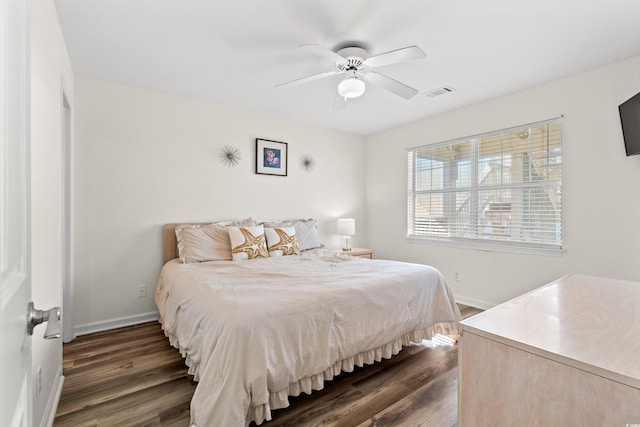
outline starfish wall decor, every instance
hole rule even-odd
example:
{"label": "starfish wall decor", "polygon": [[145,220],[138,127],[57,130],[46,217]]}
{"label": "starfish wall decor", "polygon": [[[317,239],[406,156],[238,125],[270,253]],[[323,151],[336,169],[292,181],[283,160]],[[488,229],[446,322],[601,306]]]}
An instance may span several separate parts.
{"label": "starfish wall decor", "polygon": [[309,173],[310,172],[314,169],[316,165],[316,161],[315,160],[311,155],[307,154],[302,154],[299,160],[299,164],[302,169]]}
{"label": "starfish wall decor", "polygon": [[225,145],[220,151],[218,156],[221,160],[222,163],[229,167],[234,167],[238,165],[241,158],[241,151],[234,147],[229,145]]}

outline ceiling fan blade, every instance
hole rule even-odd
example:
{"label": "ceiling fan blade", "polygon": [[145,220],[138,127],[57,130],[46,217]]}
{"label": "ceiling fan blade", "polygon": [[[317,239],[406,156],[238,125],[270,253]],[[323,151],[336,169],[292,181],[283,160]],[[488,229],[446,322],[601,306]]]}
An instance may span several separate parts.
{"label": "ceiling fan blade", "polygon": [[365,65],[371,67],[379,67],[393,64],[408,61],[425,58],[426,56],[425,52],[417,46],[413,45],[408,47],[403,48],[372,56],[363,61]]}
{"label": "ceiling fan blade", "polygon": [[303,44],[305,45],[300,45],[300,47],[313,53],[319,56],[329,59],[337,64],[346,62],[346,59],[335,52],[323,46],[316,44]]}
{"label": "ceiling fan blade", "polygon": [[411,87],[389,77],[384,75],[377,72],[370,71],[364,74],[366,80],[374,84],[378,85],[391,92],[399,96],[408,100],[415,96],[418,92],[418,90]]}
{"label": "ceiling fan blade", "polygon": [[341,71],[335,70],[319,73],[287,82],[276,85],[276,87],[280,87],[294,85],[311,81],[330,76],[343,73]]}

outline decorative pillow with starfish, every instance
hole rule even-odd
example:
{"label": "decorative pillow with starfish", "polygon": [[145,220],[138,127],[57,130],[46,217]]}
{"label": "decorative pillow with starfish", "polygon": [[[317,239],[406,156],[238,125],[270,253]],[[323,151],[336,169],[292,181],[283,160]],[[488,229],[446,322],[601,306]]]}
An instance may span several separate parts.
{"label": "decorative pillow with starfish", "polygon": [[266,228],[272,228],[295,227],[296,237],[300,251],[321,247],[321,243],[318,234],[318,230],[317,221],[313,219],[297,219],[295,220],[287,220],[275,222],[271,221],[266,221],[261,224]]}
{"label": "decorative pillow with starfish", "polygon": [[233,260],[242,260],[259,258],[263,257],[268,259],[269,255],[267,248],[263,225],[258,226],[236,227],[227,227],[231,243],[231,249]]}
{"label": "decorative pillow with starfish", "polygon": [[299,255],[300,251],[296,236],[296,230],[294,226],[286,227],[265,228],[264,231],[267,243],[268,250],[270,257],[293,255]]}

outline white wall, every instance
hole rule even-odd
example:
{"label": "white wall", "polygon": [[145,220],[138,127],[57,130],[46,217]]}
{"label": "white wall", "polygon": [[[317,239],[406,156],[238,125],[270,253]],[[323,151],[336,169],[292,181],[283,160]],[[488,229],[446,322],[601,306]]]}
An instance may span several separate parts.
{"label": "white wall", "polygon": [[[367,194],[368,242],[378,256],[434,265],[443,272],[459,300],[485,308],[500,303],[569,273],[579,273],[640,281],[640,156],[626,158],[617,107],[622,102],[640,91],[640,56],[633,59],[471,106],[371,136],[367,140]],[[431,243],[410,243],[406,240],[407,148],[453,139],[556,117],[563,114],[563,238],[566,251],[561,257],[521,255],[454,248]],[[456,282],[454,272],[459,272],[460,280]]]}
{"label": "white wall", "polygon": [[[61,247],[61,214],[62,100],[63,87],[69,100],[73,100],[73,74],[53,0],[33,0],[31,4],[32,17],[31,26],[31,123],[32,259],[32,297],[37,309],[48,309],[62,304],[60,251]],[[62,360],[62,339],[43,340],[45,325],[36,328],[32,340],[32,371],[35,401],[33,419],[34,425],[47,425],[55,414],[55,399],[61,388]],[[35,382],[37,371],[42,366],[42,392],[38,394]]]}
{"label": "white wall", "polygon": [[[153,293],[161,266],[161,227],[163,223],[186,221],[209,221],[249,217],[268,219],[311,217],[318,219],[322,241],[328,246],[339,247],[339,239],[335,234],[335,218],[353,215],[363,227],[366,222],[364,186],[365,137],[319,128],[275,117],[213,105],[197,100],[160,93],[95,79],[77,76],[75,83],[74,276],[75,320],[77,331],[84,332],[143,320],[155,316]],[[255,175],[255,137],[289,143],[289,165],[287,177]],[[241,151],[241,163],[233,169],[223,165],[218,157],[221,148],[228,143]],[[298,165],[301,154],[311,154],[318,166],[309,174]],[[137,299],[137,286],[147,284],[147,298]],[[354,245],[366,245],[365,233],[354,236]]]}
{"label": "white wall", "polygon": [[[82,332],[143,320],[154,316],[153,292],[160,267],[160,226],[165,222],[219,220],[249,216],[257,218],[318,217],[325,244],[338,247],[334,218],[353,215],[359,222],[354,244],[372,247],[377,257],[431,264],[442,270],[460,301],[487,308],[572,272],[640,281],[640,226],[637,220],[640,214],[640,157],[625,157],[617,106],[640,90],[640,57],[629,60],[393,129],[366,138],[185,98],[84,77],[76,77],[75,96],[76,109],[74,270],[76,327]],[[406,148],[427,144],[551,118],[564,114],[563,219],[565,253],[559,257],[488,252],[424,243],[409,243],[406,238]],[[290,152],[289,177],[254,175],[256,137],[288,142]],[[225,166],[218,160],[219,149],[228,143],[242,152],[241,164],[233,169]],[[297,164],[301,154],[313,154],[318,164],[314,172],[306,173]],[[147,284],[148,298],[137,299],[137,286]]]}

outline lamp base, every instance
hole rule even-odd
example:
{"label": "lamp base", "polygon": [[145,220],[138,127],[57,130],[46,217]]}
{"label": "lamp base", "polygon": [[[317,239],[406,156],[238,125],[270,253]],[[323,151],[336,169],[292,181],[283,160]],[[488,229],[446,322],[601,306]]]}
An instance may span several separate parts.
{"label": "lamp base", "polygon": [[347,252],[351,251],[352,247],[352,240],[350,235],[345,235],[343,238],[343,251]]}

